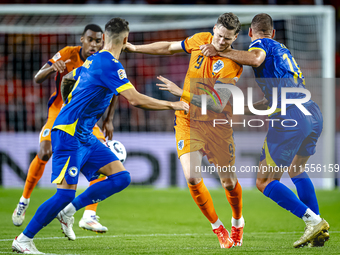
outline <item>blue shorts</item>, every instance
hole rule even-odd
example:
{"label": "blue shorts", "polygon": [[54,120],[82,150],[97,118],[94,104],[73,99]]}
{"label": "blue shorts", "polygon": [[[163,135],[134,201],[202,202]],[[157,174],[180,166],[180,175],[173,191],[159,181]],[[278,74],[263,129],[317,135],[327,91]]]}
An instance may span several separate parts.
{"label": "blue shorts", "polygon": [[[270,120],[276,119],[279,121],[270,121],[268,131],[262,150],[260,161],[266,159],[267,164],[273,166],[290,166],[291,163],[295,155],[306,156],[314,155],[315,151],[316,143],[322,131],[323,125],[323,119],[322,114],[317,104],[311,100],[303,105],[312,115],[306,116],[294,105],[287,108],[286,116],[284,116],[279,113],[271,116]],[[291,126],[289,127],[285,127],[281,124],[283,120],[285,126]],[[298,124],[294,127],[292,127],[296,123]],[[289,121],[288,119],[297,121]]]}
{"label": "blue shorts", "polygon": [[79,171],[81,171],[88,181],[90,181],[98,178],[100,174],[98,170],[104,166],[118,159],[115,154],[92,134],[90,135],[88,140],[84,143],[79,141],[78,137],[72,136],[61,130],[53,130],[51,133],[53,158],[52,161],[52,173],[51,182],[54,183],[60,184],[64,178],[69,185],[78,183]]}

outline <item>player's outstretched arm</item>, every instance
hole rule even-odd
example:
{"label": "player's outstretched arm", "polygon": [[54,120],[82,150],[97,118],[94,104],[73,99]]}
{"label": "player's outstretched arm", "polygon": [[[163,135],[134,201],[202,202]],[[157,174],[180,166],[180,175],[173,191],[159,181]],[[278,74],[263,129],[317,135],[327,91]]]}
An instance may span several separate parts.
{"label": "player's outstretched arm", "polygon": [[73,89],[74,85],[76,82],[75,78],[74,80],[73,72],[71,72],[69,73],[63,77],[61,84],[61,95],[64,102],[65,102],[68,96]]}
{"label": "player's outstretched arm", "polygon": [[69,59],[65,61],[61,60],[60,60],[54,63],[50,66],[50,65],[46,63],[38,72],[35,76],[34,79],[36,83],[41,83],[47,79],[51,74],[57,72],[62,73],[65,71],[66,67],[66,63],[70,62],[71,60]]}
{"label": "player's outstretched arm", "polygon": [[131,52],[148,54],[155,55],[170,55],[181,52],[185,52],[184,51],[181,45],[181,41],[177,41],[175,42],[157,42],[149,44],[141,45],[134,45],[130,43],[127,43],[125,49],[123,49],[127,52]]}
{"label": "player's outstretched arm", "polygon": [[[160,90],[164,90],[168,91],[174,95],[177,96],[181,97],[187,101],[199,107],[201,107],[201,96],[184,91],[171,81],[161,76],[156,77],[164,83],[165,84],[157,84],[158,87],[160,87]],[[214,100],[210,97],[207,98],[207,109],[219,113],[221,113],[225,107],[230,98],[231,94],[230,90],[226,88],[215,88],[216,92],[219,94],[222,104],[220,103],[218,98],[217,95],[214,95],[215,100]],[[219,103],[217,105],[215,101]]]}
{"label": "player's outstretched arm", "polygon": [[228,49],[222,52],[217,52],[215,48],[212,44],[208,44],[204,45],[201,45],[200,48],[202,52],[202,54],[209,57],[218,55],[222,57],[228,58],[242,65],[248,65],[254,67],[259,67],[263,62],[265,60],[266,54],[261,50],[243,51],[231,49]]}
{"label": "player's outstretched arm", "polygon": [[134,105],[133,106],[147,110],[183,110],[187,112],[189,111],[189,105],[186,103],[181,101],[173,102],[162,100],[155,99],[142,94],[135,90],[135,88],[131,88],[123,91],[120,94],[128,100],[130,104]]}
{"label": "player's outstretched arm", "polygon": [[[258,101],[253,104],[254,108],[258,110],[266,110],[268,106],[269,102],[266,98],[261,99],[263,100]],[[244,115],[254,115],[249,109],[249,108],[246,104],[244,107]]]}

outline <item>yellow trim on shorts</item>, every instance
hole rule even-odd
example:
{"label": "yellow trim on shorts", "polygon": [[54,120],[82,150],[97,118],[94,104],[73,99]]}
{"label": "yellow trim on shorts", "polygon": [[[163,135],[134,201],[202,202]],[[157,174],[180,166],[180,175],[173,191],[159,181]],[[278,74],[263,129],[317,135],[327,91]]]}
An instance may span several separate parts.
{"label": "yellow trim on shorts", "polygon": [[64,178],[65,176],[66,170],[67,170],[70,159],[70,157],[69,157],[62,170],[59,175],[52,183],[60,184]]}
{"label": "yellow trim on shorts", "polygon": [[264,49],[257,47],[252,47],[247,50],[249,51],[256,50],[260,50],[264,52],[266,55],[266,51]]}
{"label": "yellow trim on shorts", "polygon": [[134,88],[134,86],[129,82],[121,86],[116,89],[118,93],[122,93],[121,92],[131,88]]}
{"label": "yellow trim on shorts", "polygon": [[267,165],[268,165],[272,167],[273,167],[277,166],[273,159],[272,158],[269,152],[269,150],[267,142],[267,138],[266,137],[264,145],[265,149],[265,156]]}
{"label": "yellow trim on shorts", "polygon": [[74,123],[65,125],[58,125],[53,128],[54,129],[58,129],[63,131],[67,133],[72,136],[74,136],[74,135],[76,128],[78,120],[78,118]]}

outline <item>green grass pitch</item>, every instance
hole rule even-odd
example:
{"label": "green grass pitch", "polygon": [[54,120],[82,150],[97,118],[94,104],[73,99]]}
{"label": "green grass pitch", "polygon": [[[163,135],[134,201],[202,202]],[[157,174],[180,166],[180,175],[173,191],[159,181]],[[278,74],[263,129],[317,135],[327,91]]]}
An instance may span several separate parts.
{"label": "green grass pitch", "polygon": [[[246,223],[243,246],[230,249],[231,250],[220,249],[217,238],[213,233],[210,225],[193,201],[187,189],[155,189],[147,187],[130,187],[122,192],[113,196],[99,204],[97,213],[101,218],[100,222],[110,230],[105,234],[98,234],[80,229],[78,223],[84,210],[76,212],[74,228],[77,237],[76,241],[68,241],[61,233],[59,222],[55,220],[38,234],[35,239],[35,244],[40,251],[50,254],[191,254],[324,254],[340,254],[340,191],[317,191],[321,214],[330,224],[330,239],[323,248],[309,248],[293,249],[292,244],[302,235],[304,228],[304,222],[280,207],[256,190],[243,190],[244,215]],[[0,244],[0,254],[12,254],[11,245],[13,238],[21,233],[32,217],[39,205],[55,193],[54,189],[36,189],[33,193],[24,224],[20,227],[16,227],[12,224],[11,215],[21,195],[21,189],[0,189],[0,217],[1,221]],[[230,228],[231,210],[222,189],[210,190],[218,216],[229,230]]]}

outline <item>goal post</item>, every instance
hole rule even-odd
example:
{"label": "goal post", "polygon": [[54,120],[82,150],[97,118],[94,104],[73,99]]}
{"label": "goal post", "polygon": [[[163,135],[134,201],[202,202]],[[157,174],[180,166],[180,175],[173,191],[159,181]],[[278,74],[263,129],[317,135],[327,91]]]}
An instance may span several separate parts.
{"label": "goal post", "polygon": [[[95,23],[103,27],[110,18],[119,16],[129,21],[131,33],[135,33],[134,38],[141,37],[152,40],[154,32],[174,33],[174,36],[168,38],[177,38],[178,30],[184,30],[187,35],[191,32],[196,32],[203,28],[211,29],[216,22],[218,15],[227,12],[233,12],[238,16],[243,26],[239,37],[235,42],[235,49],[246,49],[250,42],[247,36],[247,31],[253,16],[259,13],[267,13],[272,16],[274,21],[281,26],[279,29],[281,36],[299,64],[306,78],[318,79],[319,83],[312,85],[311,90],[316,92],[317,96],[316,101],[321,107],[324,119],[322,146],[322,165],[336,164],[335,151],[336,142],[335,131],[335,11],[332,6],[269,6],[249,5],[245,6],[225,5],[95,5],[88,4],[82,5],[37,5],[33,4],[23,5],[19,4],[11,5],[3,4],[0,9],[0,41],[1,45],[0,56],[8,54],[12,50],[10,43],[15,44],[17,34],[28,35],[55,34],[72,35],[76,43],[76,37],[80,35],[87,24]],[[334,173],[327,172],[323,176],[323,188],[328,189],[334,188]],[[6,67],[1,67],[0,72],[6,75],[6,79],[12,78]],[[49,55],[48,49],[43,49],[41,54]],[[244,76],[249,77],[250,71],[245,69]],[[143,57],[140,61],[149,62],[149,58]],[[3,132],[11,129],[6,126],[1,128]],[[163,63],[164,59],[160,58],[154,63]],[[23,54],[31,54],[26,52],[23,45]],[[39,41],[40,39],[33,36],[33,40]],[[35,66],[41,66],[39,61]],[[147,114],[142,118],[147,119]],[[52,52],[58,46],[54,46]],[[33,119],[39,118],[33,115]]]}

